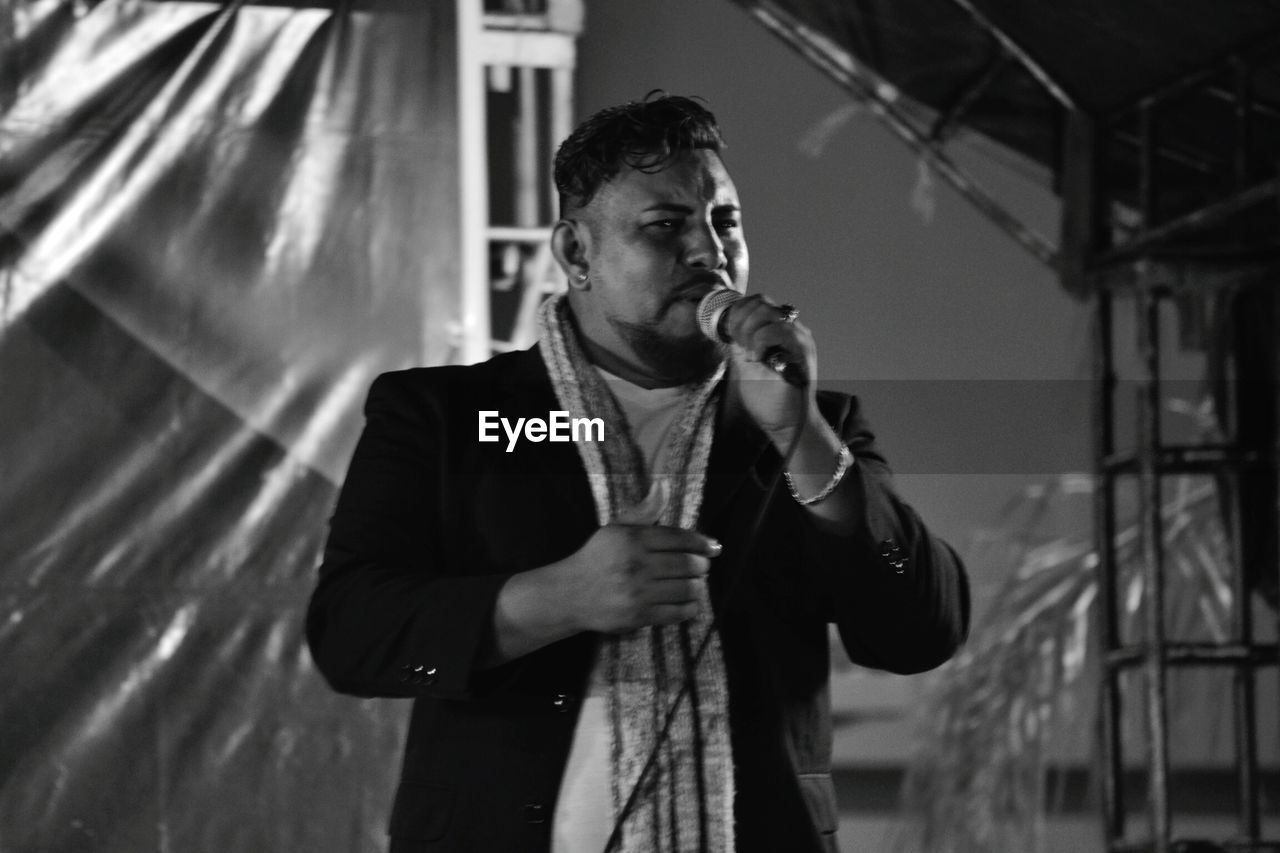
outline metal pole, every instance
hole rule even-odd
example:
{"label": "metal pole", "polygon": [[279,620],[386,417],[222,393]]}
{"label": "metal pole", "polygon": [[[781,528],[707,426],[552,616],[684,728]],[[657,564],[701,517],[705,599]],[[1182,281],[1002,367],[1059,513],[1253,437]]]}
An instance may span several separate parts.
{"label": "metal pole", "polygon": [[[1233,687],[1239,831],[1249,842],[1261,839],[1256,690],[1257,673],[1251,660],[1233,667]],[[1250,558],[1258,559],[1270,549],[1244,547],[1245,528],[1240,515],[1245,511],[1242,486],[1243,472],[1236,470],[1230,480],[1230,487],[1236,500],[1231,520],[1234,565],[1233,604],[1232,610],[1234,639],[1247,649],[1253,648],[1255,640],[1251,603]],[[1232,62],[1234,77],[1234,122],[1235,144],[1233,176],[1237,193],[1245,188],[1251,177],[1252,114],[1253,110],[1252,67],[1242,56],[1235,56]],[[1261,367],[1267,396],[1275,393],[1275,371],[1273,362]],[[1276,303],[1272,293],[1268,291],[1258,296],[1273,317]],[[1263,323],[1268,341],[1264,351],[1274,346],[1275,323]],[[1241,447],[1242,450],[1256,449],[1258,436],[1249,435],[1246,441],[1254,447]],[[1245,444],[1240,433],[1240,421],[1237,417],[1235,438],[1238,444]],[[1241,299],[1233,301],[1232,311],[1242,311]],[[1245,365],[1244,370],[1251,373],[1258,368]],[[1253,300],[1247,298],[1242,305],[1250,305]],[[1274,441],[1274,436],[1267,436],[1264,441]]]}
{"label": "metal pole", "polygon": [[1145,652],[1143,665],[1147,743],[1148,797],[1152,853],[1170,853],[1169,763],[1167,721],[1167,692],[1165,656],[1165,596],[1163,562],[1162,480],[1159,469],[1161,400],[1159,344],[1159,320],[1160,296],[1151,282],[1141,282],[1138,291],[1139,354],[1143,370],[1143,386],[1139,408],[1139,465],[1143,586],[1145,591]]}
{"label": "metal pole", "polygon": [[516,195],[516,225],[521,226],[533,226],[541,224],[542,216],[540,203],[543,187],[539,179],[540,156],[539,135],[539,103],[536,79],[538,69],[524,65],[518,70],[516,94],[518,105],[518,118],[515,125],[514,149],[516,153],[515,173]]}
{"label": "metal pole", "polygon": [[[1256,841],[1261,838],[1261,821],[1259,807],[1259,776],[1258,772],[1255,663],[1250,654],[1232,667],[1235,711],[1235,741],[1239,830],[1247,840]],[[1252,648],[1254,640],[1249,578],[1244,556],[1247,552],[1243,547],[1243,531],[1240,516],[1243,510],[1242,501],[1237,500],[1232,515],[1232,528],[1229,532],[1233,546],[1232,556],[1234,564],[1232,613],[1234,638],[1246,651]],[[1237,470],[1219,481],[1228,484],[1236,497],[1240,496],[1241,472]]]}
{"label": "metal pole", "polygon": [[[1249,841],[1258,841],[1261,836],[1257,742],[1256,669],[1252,661],[1233,666],[1233,687],[1239,832]],[[1245,528],[1240,515],[1246,510],[1243,498],[1243,472],[1236,470],[1229,479],[1232,496],[1237,498],[1231,518],[1234,567],[1232,614],[1234,640],[1249,649],[1254,643],[1254,629],[1252,620],[1249,558],[1259,554],[1263,549],[1244,547]],[[1232,58],[1234,81],[1234,150],[1233,177],[1237,194],[1245,189],[1251,176],[1252,112],[1252,68],[1241,55]],[[1275,393],[1274,372],[1269,364],[1262,372],[1270,381],[1266,382],[1267,394]],[[1262,299],[1269,308],[1275,304],[1269,292]],[[1241,445],[1240,422],[1237,418],[1235,440]],[[1241,311],[1241,301],[1237,298],[1233,303],[1232,311]],[[1267,337],[1274,338],[1274,325],[1268,323],[1263,326],[1273,333]],[[1255,443],[1257,437],[1251,435],[1248,442]]]}
{"label": "metal pole", "polygon": [[488,202],[486,104],[481,43],[483,24],[480,0],[455,0],[457,38],[459,202],[461,230],[459,271],[460,275],[460,355],[463,363],[473,363],[485,360],[492,354],[489,291],[487,226],[489,217]]}
{"label": "metal pole", "polygon": [[1100,744],[1103,774],[1103,817],[1108,851],[1123,841],[1125,832],[1125,809],[1123,783],[1123,757],[1121,737],[1122,709],[1119,678],[1122,668],[1113,662],[1111,652],[1120,647],[1116,602],[1117,564],[1115,549],[1116,517],[1115,478],[1108,461],[1114,452],[1114,404],[1115,382],[1113,358],[1113,296],[1109,289],[1099,288],[1095,295],[1094,422],[1094,447],[1098,489],[1094,497],[1096,570],[1099,594],[1099,615],[1102,644],[1102,684],[1100,718]]}
{"label": "metal pole", "polygon": [[1074,101],[1062,86],[1058,84],[1043,66],[1007,32],[979,10],[971,0],[953,0],[953,2],[968,14],[976,24],[994,38],[1006,52],[1017,58],[1030,75],[1066,110],[1076,109]]}

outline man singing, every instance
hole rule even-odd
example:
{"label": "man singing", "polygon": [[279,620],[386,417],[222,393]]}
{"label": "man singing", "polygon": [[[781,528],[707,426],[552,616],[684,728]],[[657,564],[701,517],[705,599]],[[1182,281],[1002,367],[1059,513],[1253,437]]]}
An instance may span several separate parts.
{"label": "man singing", "polygon": [[[541,306],[539,345],[476,365],[409,370],[380,376],[369,393],[365,426],[337,506],[307,621],[316,664],[336,690],[361,696],[415,697],[391,828],[391,850],[591,853],[835,851],[837,817],[830,775],[828,624],[834,623],[853,662],[898,673],[921,672],[948,659],[967,632],[968,592],[961,562],[893,492],[888,469],[853,397],[815,390],[819,375],[814,340],[791,308],[759,295],[722,299],[723,312],[699,325],[699,306],[712,291],[747,289],[748,257],[739,198],[721,157],[722,139],[713,115],[690,98],[662,96],[603,110],[585,121],[560,147],[554,166],[562,213],[551,240],[569,290]],[[479,440],[479,417],[526,425],[557,412],[603,424],[603,432],[566,443],[527,427],[521,440]]]}

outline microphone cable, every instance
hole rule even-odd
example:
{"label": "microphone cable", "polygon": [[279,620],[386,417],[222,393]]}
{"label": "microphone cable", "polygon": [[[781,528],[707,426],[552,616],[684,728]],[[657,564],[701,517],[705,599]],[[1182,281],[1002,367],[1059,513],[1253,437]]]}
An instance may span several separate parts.
{"label": "microphone cable", "polygon": [[[638,803],[648,775],[653,769],[662,750],[666,746],[677,711],[685,698],[692,691],[698,668],[709,646],[711,638],[717,633],[721,615],[713,609],[712,619],[693,656],[677,693],[665,712],[662,725],[621,810],[615,821],[603,853],[617,853],[622,839],[623,828]],[[726,608],[734,598],[745,573],[746,558],[752,551],[766,513],[781,480],[797,449],[801,437],[809,422],[809,408],[806,404],[798,429],[765,488],[762,500],[749,529],[742,550],[739,564],[730,576],[723,600]],[[706,830],[700,832],[698,853],[709,853],[706,846]],[[706,820],[702,814],[700,825]],[[708,602],[710,605],[710,593],[708,589]]]}

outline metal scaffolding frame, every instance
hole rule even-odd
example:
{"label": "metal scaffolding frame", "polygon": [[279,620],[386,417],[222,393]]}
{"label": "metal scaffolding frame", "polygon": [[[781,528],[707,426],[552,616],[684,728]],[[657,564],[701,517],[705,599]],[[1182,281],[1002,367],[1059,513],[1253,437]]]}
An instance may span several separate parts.
{"label": "metal scaffolding frame", "polygon": [[[1259,764],[1257,685],[1261,669],[1280,677],[1280,647],[1260,640],[1252,609],[1257,595],[1265,598],[1279,635],[1280,509],[1277,459],[1280,455],[1280,175],[1278,105],[1254,98],[1256,74],[1277,75],[1278,38],[1266,35],[1105,116],[1087,113],[1008,32],[1002,31],[969,0],[952,0],[991,47],[993,59],[960,86],[951,102],[928,107],[910,101],[892,82],[775,0],[733,0],[764,26],[850,93],[979,211],[1036,257],[1056,269],[1066,290],[1093,303],[1096,322],[1094,427],[1096,494],[1094,531],[1100,594],[1102,657],[1100,732],[1102,805],[1107,853],[1280,853],[1280,841],[1264,839],[1262,769]],[[946,153],[946,142],[992,83],[1012,67],[1039,86],[1058,112],[1058,162],[1047,164],[1063,204],[1059,246],[1035,233]],[[1230,672],[1237,818],[1234,837],[1214,840],[1174,837],[1169,730],[1169,671],[1177,666]],[[1223,642],[1184,642],[1170,635],[1165,602],[1168,580],[1163,494],[1170,478],[1189,475],[1215,477],[1234,569],[1230,636]],[[1220,313],[1218,346],[1227,345],[1221,360],[1232,379],[1218,416],[1227,438],[1207,444],[1167,443],[1162,434],[1162,309],[1172,301],[1193,301]],[[1136,637],[1123,636],[1119,614],[1118,486],[1134,488],[1141,540],[1142,631]],[[1121,300],[1133,303],[1139,368],[1133,449],[1118,449],[1116,418],[1115,310]],[[1189,98],[1220,106],[1225,119],[1221,150],[1189,150],[1160,134],[1165,121],[1177,117]],[[1140,726],[1145,748],[1138,757],[1124,751],[1124,723],[1136,697],[1141,704]],[[1145,838],[1129,832],[1138,811],[1145,811]],[[1133,783],[1145,790],[1145,803],[1132,807]],[[1121,684],[1132,672],[1142,689],[1126,692]],[[849,34],[866,51],[865,34]]]}
{"label": "metal scaffolding frame", "polygon": [[[573,74],[576,63],[576,41],[582,29],[582,0],[485,0],[475,58],[470,66],[480,124],[475,142],[467,147],[478,154],[475,169],[484,174],[473,181],[468,195],[483,202],[483,214],[478,213],[465,244],[470,257],[483,260],[471,286],[482,291],[486,322],[471,329],[464,349],[468,361],[484,360],[494,353],[526,348],[536,341],[535,311],[544,297],[565,287],[550,250],[549,235],[558,215],[556,195],[549,168],[556,144],[571,132],[573,121]],[[478,0],[461,0],[480,9]]]}
{"label": "metal scaffolding frame", "polygon": [[[1053,242],[1024,223],[989,191],[980,180],[950,157],[944,148],[952,131],[962,123],[964,111],[990,81],[990,75],[982,75],[963,91],[951,108],[924,124],[905,108],[902,95],[896,87],[867,66],[858,62],[839,46],[782,9],[767,2],[752,0],[734,0],[768,30],[837,83],[857,101],[867,107],[880,121],[962,196],[993,223],[1046,265],[1053,266],[1058,262],[1058,248]],[[1006,53],[1001,55],[1005,61],[1015,61],[1015,56]]]}
{"label": "metal scaffolding frame", "polygon": [[[1083,182],[1064,216],[1074,217],[1085,280],[1094,300],[1097,336],[1095,368],[1095,468],[1099,479],[1095,518],[1103,641],[1101,732],[1104,818],[1108,851],[1269,851],[1280,851],[1280,841],[1264,838],[1258,745],[1257,670],[1280,666],[1276,642],[1261,642],[1253,616],[1255,594],[1274,589],[1280,570],[1274,530],[1280,519],[1277,491],[1278,342],[1276,280],[1280,273],[1280,185],[1273,160],[1255,153],[1250,80],[1270,51],[1238,52],[1100,121],[1073,114],[1075,179]],[[1174,667],[1224,670],[1230,674],[1237,832],[1230,840],[1177,838],[1173,822],[1169,671]],[[1170,572],[1166,552],[1164,490],[1169,478],[1188,475],[1212,476],[1217,483],[1234,571],[1230,603],[1230,635],[1221,642],[1189,642],[1170,635],[1166,597]],[[1210,443],[1167,444],[1162,432],[1163,393],[1161,308],[1171,300],[1186,296],[1216,305],[1229,346],[1220,356],[1231,380],[1215,403],[1222,437]],[[1160,144],[1161,118],[1187,98],[1224,97],[1233,118],[1224,162],[1188,161]],[[1122,636],[1118,602],[1122,580],[1116,544],[1119,487],[1126,481],[1136,482],[1141,544],[1142,628],[1136,637]],[[1116,302],[1127,297],[1134,305],[1139,363],[1136,428],[1132,450],[1118,450],[1114,327]],[[1125,703],[1140,699],[1147,837],[1131,838],[1126,772]],[[1115,163],[1134,160],[1136,186],[1117,186]],[[1137,698],[1124,689],[1124,677],[1136,672],[1141,686]],[[1196,186],[1194,203],[1186,205],[1188,169]]]}

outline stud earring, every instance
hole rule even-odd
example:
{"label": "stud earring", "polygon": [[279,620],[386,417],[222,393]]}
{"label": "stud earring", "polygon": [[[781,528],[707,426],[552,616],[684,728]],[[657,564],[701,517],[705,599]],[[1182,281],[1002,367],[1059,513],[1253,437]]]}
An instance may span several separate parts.
{"label": "stud earring", "polygon": [[581,283],[587,282],[588,277],[588,273],[577,273],[576,276],[576,280]]}

